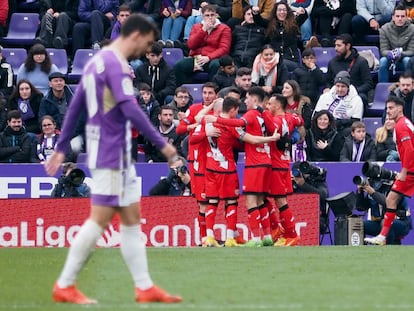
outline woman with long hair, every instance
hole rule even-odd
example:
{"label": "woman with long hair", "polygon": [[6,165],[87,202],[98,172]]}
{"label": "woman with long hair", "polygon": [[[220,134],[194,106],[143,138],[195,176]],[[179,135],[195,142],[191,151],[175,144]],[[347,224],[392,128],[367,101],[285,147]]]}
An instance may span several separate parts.
{"label": "woman with long hair", "polygon": [[38,89],[45,95],[49,89],[49,75],[54,72],[57,72],[58,70],[57,66],[53,64],[50,57],[45,48],[42,44],[34,44],[29,50],[25,61],[20,67],[17,74],[17,81],[20,81],[22,79],[27,79]]}
{"label": "woman with long hair", "polygon": [[304,120],[304,125],[306,129],[310,128],[311,122],[311,117],[313,112],[313,108],[310,99],[306,96],[302,95],[301,89],[297,81],[293,80],[287,80],[283,85],[282,91],[282,95],[286,97],[288,102],[287,111],[301,115]]}
{"label": "woman with long hair", "polygon": [[253,63],[252,72],[252,82],[264,89],[264,91],[270,94],[276,92],[276,93],[280,92],[282,86],[285,80],[286,81],[288,77],[288,73],[286,68],[283,64],[282,60],[279,53],[275,51],[274,47],[269,44],[267,44],[262,47],[261,51],[255,58]]}
{"label": "woman with long hair", "polygon": [[334,162],[339,160],[340,154],[344,141],[342,135],[339,135],[336,129],[334,116],[327,110],[320,110],[322,111],[316,112],[312,120],[311,128],[306,132],[306,143],[307,161],[329,161]]}
{"label": "woman with long hair", "polygon": [[387,118],[383,126],[376,129],[375,137],[377,156],[377,160],[380,161],[393,162],[400,161],[399,155],[396,149],[396,144],[394,140],[393,134],[394,134],[395,121]]}
{"label": "woman with long hair", "polygon": [[266,28],[265,35],[270,44],[281,56],[289,72],[293,72],[299,65],[298,36],[300,33],[293,10],[290,7],[286,2],[279,2],[274,5],[269,21],[265,19],[260,15],[257,7],[252,8],[254,20],[258,25],[261,25]]}
{"label": "woman with long hair", "polygon": [[29,80],[25,79],[18,80],[16,87],[9,98],[8,106],[8,110],[19,110],[21,113],[24,126],[27,132],[31,133],[40,134],[39,122],[38,118],[40,105],[43,95]]}

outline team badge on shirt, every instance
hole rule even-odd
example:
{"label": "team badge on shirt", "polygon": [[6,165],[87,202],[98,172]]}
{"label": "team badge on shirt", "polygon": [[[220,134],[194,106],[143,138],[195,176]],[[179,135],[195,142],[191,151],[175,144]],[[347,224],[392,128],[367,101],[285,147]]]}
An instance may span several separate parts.
{"label": "team badge on shirt", "polygon": [[125,95],[130,95],[130,96],[134,95],[134,93],[132,81],[129,77],[124,77],[122,81],[122,88]]}

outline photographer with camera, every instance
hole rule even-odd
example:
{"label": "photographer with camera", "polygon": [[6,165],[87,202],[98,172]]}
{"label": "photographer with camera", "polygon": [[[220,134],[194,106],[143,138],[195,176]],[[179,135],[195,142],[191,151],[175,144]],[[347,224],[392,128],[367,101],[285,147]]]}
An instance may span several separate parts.
{"label": "photographer with camera", "polygon": [[85,182],[84,184],[85,175],[84,171],[78,168],[76,164],[71,162],[63,163],[63,172],[62,176],[58,179],[58,183],[57,183],[52,191],[51,196],[53,198],[59,198],[66,197],[64,198],[75,197],[90,197],[90,188]]}
{"label": "photographer with camera", "polygon": [[320,234],[325,233],[328,226],[329,226],[328,215],[326,205],[326,199],[328,196],[328,186],[326,181],[326,177],[327,171],[319,167],[312,165],[308,162],[298,162],[293,162],[292,171],[292,184],[294,193],[318,193],[320,200]]}
{"label": "photographer with camera", "polygon": [[[386,208],[386,196],[389,192],[396,177],[397,173],[388,170],[376,164],[365,162],[362,169],[362,174],[368,177],[356,176],[353,179],[354,184],[357,185],[356,200],[356,210],[366,212],[370,209],[370,214],[367,220],[364,220],[364,234],[374,236],[379,235]],[[396,217],[392,225],[386,238],[386,244],[401,244],[401,239],[408,234],[412,227],[410,211],[406,197],[401,197],[397,204]]]}
{"label": "photographer with camera", "polygon": [[402,196],[411,197],[414,193],[414,159],[413,155],[414,151],[414,126],[410,120],[403,115],[404,102],[402,99],[391,95],[386,101],[386,109],[388,118],[395,121],[395,131],[394,135],[401,161],[401,171],[395,175],[395,181],[386,197],[386,209],[382,228],[380,234],[372,238],[365,238],[364,241],[370,244],[379,245],[386,245],[386,238],[390,230],[396,215],[397,206]]}
{"label": "photographer with camera", "polygon": [[186,164],[186,159],[180,156],[177,156],[170,160],[169,165],[169,173],[167,177],[162,179],[149,191],[149,195],[154,196],[159,196],[163,195],[168,196],[191,196],[191,185],[190,183],[191,179]]}

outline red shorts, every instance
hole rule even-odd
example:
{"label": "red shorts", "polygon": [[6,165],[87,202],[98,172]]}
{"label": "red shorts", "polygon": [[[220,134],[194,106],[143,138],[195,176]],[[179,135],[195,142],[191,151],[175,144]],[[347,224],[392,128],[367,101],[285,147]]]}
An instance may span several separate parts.
{"label": "red shorts", "polygon": [[284,196],[292,193],[293,191],[292,183],[292,179],[290,171],[288,168],[272,168],[272,172],[271,179],[269,194],[272,196]]}
{"label": "red shorts", "polygon": [[410,197],[414,194],[414,173],[407,173],[406,180],[404,181],[396,180],[393,185],[391,189],[391,190],[401,194],[405,196]]}
{"label": "red shorts", "polygon": [[261,166],[263,167],[245,167],[244,171],[243,194],[267,194],[270,186],[271,166],[265,166],[267,167]]}
{"label": "red shorts", "polygon": [[205,177],[206,189],[205,194],[206,192],[206,198],[215,199],[227,200],[232,199],[237,199],[239,196],[239,181],[237,172],[231,173],[220,173],[216,172],[206,171]]}
{"label": "red shorts", "polygon": [[198,202],[206,202],[205,185],[205,176],[203,175],[195,175],[191,177],[191,188],[193,196],[195,197]]}

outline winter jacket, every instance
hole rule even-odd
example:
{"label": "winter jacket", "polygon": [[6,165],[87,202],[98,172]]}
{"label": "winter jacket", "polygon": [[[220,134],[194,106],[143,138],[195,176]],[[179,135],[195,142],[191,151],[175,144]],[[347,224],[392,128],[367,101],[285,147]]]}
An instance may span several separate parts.
{"label": "winter jacket", "polygon": [[[368,135],[366,135],[365,139],[365,143],[360,162],[369,161],[376,161],[376,148],[374,140]],[[345,141],[340,154],[340,160],[341,162],[348,161],[353,161],[352,157],[353,151],[353,143],[354,141],[352,136],[345,137]]]}
{"label": "winter jacket", "polygon": [[379,31],[380,37],[380,52],[382,57],[387,57],[390,50],[397,48],[403,48],[401,57],[410,57],[414,55],[414,25],[407,21],[404,25],[400,27],[396,26],[394,22],[392,21],[382,26]]}
{"label": "winter jacket", "polygon": [[232,50],[231,55],[233,58],[237,67],[252,67],[256,55],[260,53],[261,48],[264,44],[265,40],[265,29],[261,26],[254,23],[249,24],[245,23],[244,25],[236,25],[232,33]]}
{"label": "winter jacket", "polygon": [[393,12],[394,8],[396,4],[396,0],[357,0],[356,2],[357,14],[361,16],[368,22],[373,18],[377,21],[381,20],[385,16],[391,16]]}
{"label": "winter jacket", "polygon": [[[61,114],[59,110],[59,103],[51,90],[50,90],[42,100],[40,105],[39,114],[39,122],[44,115],[49,115],[53,117],[56,123],[56,128],[61,129],[64,121]],[[79,118],[74,135],[74,137],[80,135],[84,135],[84,128],[86,121],[86,115],[84,114]],[[74,93],[72,91],[67,85],[64,88],[64,96],[66,100],[66,104],[69,105]]]}
{"label": "winter jacket", "polygon": [[97,10],[105,14],[106,13],[111,12],[115,18],[117,15],[119,5],[119,1],[117,0],[80,0],[79,2],[79,6],[78,10],[79,20],[83,22],[90,22],[91,16],[92,11]]}
{"label": "winter jacket", "polygon": [[[406,95],[403,95],[403,94],[399,88],[392,85],[390,87],[390,95],[394,95],[404,100],[404,106],[403,110],[404,112],[404,116],[408,117],[413,123],[414,117],[414,91],[412,91]],[[386,115],[386,109],[384,109],[383,120],[384,122]]]}
{"label": "winter jacket", "polygon": [[[278,23],[274,33],[271,37],[267,37],[266,40],[275,50],[275,51],[280,53],[281,57],[290,61],[299,62],[298,39],[299,31],[286,31],[282,23]],[[263,18],[258,13],[253,15],[255,23],[267,29],[269,22],[269,20]]]}
{"label": "winter jacket", "polygon": [[[176,134],[176,127],[173,123],[172,125],[167,131],[163,132],[159,129],[161,136],[163,136],[166,141],[176,147],[178,154],[182,155],[181,147],[181,143],[184,136]],[[147,141],[144,147],[145,153],[145,157],[147,162],[151,161],[154,162],[167,162],[167,159],[151,142]]]}
{"label": "winter jacket", "polygon": [[[333,128],[327,131],[323,131],[316,129],[310,128],[306,133],[305,139],[306,141],[306,148],[307,158],[309,161],[322,162],[324,161],[331,162],[339,161],[340,155],[344,142],[344,138]],[[321,149],[317,147],[317,140],[327,141],[328,145],[325,149]]]}
{"label": "winter jacket", "polygon": [[318,100],[322,90],[328,86],[325,79],[324,75],[318,66],[312,70],[307,67],[303,64],[294,70],[292,75],[292,79],[297,81],[299,84],[303,95],[308,96],[314,105]]}
{"label": "winter jacket", "polygon": [[156,99],[160,103],[164,103],[165,97],[168,95],[174,95],[176,87],[176,82],[175,73],[173,69],[166,63],[164,59],[161,59],[159,65],[154,67],[151,66],[148,61],[143,64],[136,69],[135,74],[136,75],[135,84],[144,83],[148,84],[151,88]]}
{"label": "winter jacket", "polygon": [[7,62],[6,58],[2,58],[0,61],[0,92],[2,92],[5,97],[7,97],[12,93],[13,89],[13,70],[11,65]]}
{"label": "winter jacket", "polygon": [[[362,101],[353,85],[349,86],[349,91],[347,95],[342,98],[342,103],[345,107],[346,111],[346,117],[341,119],[351,118],[361,120],[363,115],[363,105]],[[336,98],[336,89],[334,85],[329,92],[326,92],[321,95],[315,107],[315,112],[322,110],[329,110],[330,105],[333,103]],[[333,114],[336,120],[338,118],[334,112]]]}
{"label": "winter jacket", "polygon": [[[23,123],[26,130],[28,132],[39,134],[41,132],[39,124],[39,114],[40,106],[43,96],[42,94],[35,94],[33,93],[31,97],[29,99],[30,106],[32,109],[34,115],[32,118],[24,120]],[[9,112],[11,110],[20,110],[18,106],[18,104],[19,98],[13,98],[9,100],[8,108]]]}
{"label": "winter jacket", "polygon": [[73,20],[78,20],[78,14],[79,0],[64,0],[66,1],[58,0],[41,0],[40,3],[40,18],[44,15],[49,8],[51,8],[56,12],[60,12],[58,13],[64,12]]}
{"label": "winter jacket", "polygon": [[157,101],[152,95],[148,104],[145,104],[145,103],[141,96],[139,96],[138,99],[139,106],[140,106],[143,112],[147,115],[151,122],[154,126],[159,126],[159,124],[158,115],[160,111],[160,107],[161,107],[158,101]]}
{"label": "winter jacket", "polygon": [[204,23],[198,23],[193,26],[190,35],[188,39],[187,44],[190,49],[189,56],[201,55],[210,57],[210,61],[214,59],[220,58],[221,56],[229,54],[231,45],[231,31],[229,27],[225,24],[217,23],[214,29],[209,33],[202,29]]}
{"label": "winter jacket", "polygon": [[6,128],[0,135],[0,163],[30,163],[31,154],[32,148],[32,140],[29,135],[23,127],[17,132],[13,131],[10,127],[6,127]]}
{"label": "winter jacket", "polygon": [[[265,19],[270,19],[271,17],[270,15],[274,5],[275,1],[271,0],[258,0],[258,4],[257,5],[259,8],[260,16]],[[243,19],[243,9],[246,7],[252,6],[251,5],[248,0],[233,0],[232,15],[232,17],[240,19]]]}
{"label": "winter jacket", "polygon": [[337,56],[330,60],[328,64],[328,70],[326,78],[328,84],[332,86],[334,82],[334,79],[337,73],[341,71],[348,71],[351,79],[351,83],[356,89],[360,93],[368,94],[368,92],[374,88],[374,84],[371,75],[367,60],[363,57],[359,55],[358,51],[353,47],[350,56],[344,59]]}
{"label": "winter jacket", "polygon": [[214,82],[218,85],[219,89],[220,89],[231,86],[235,83],[234,82],[236,75],[234,72],[233,75],[229,75],[227,74],[223,71],[219,69],[217,73],[213,77],[212,82]]}

